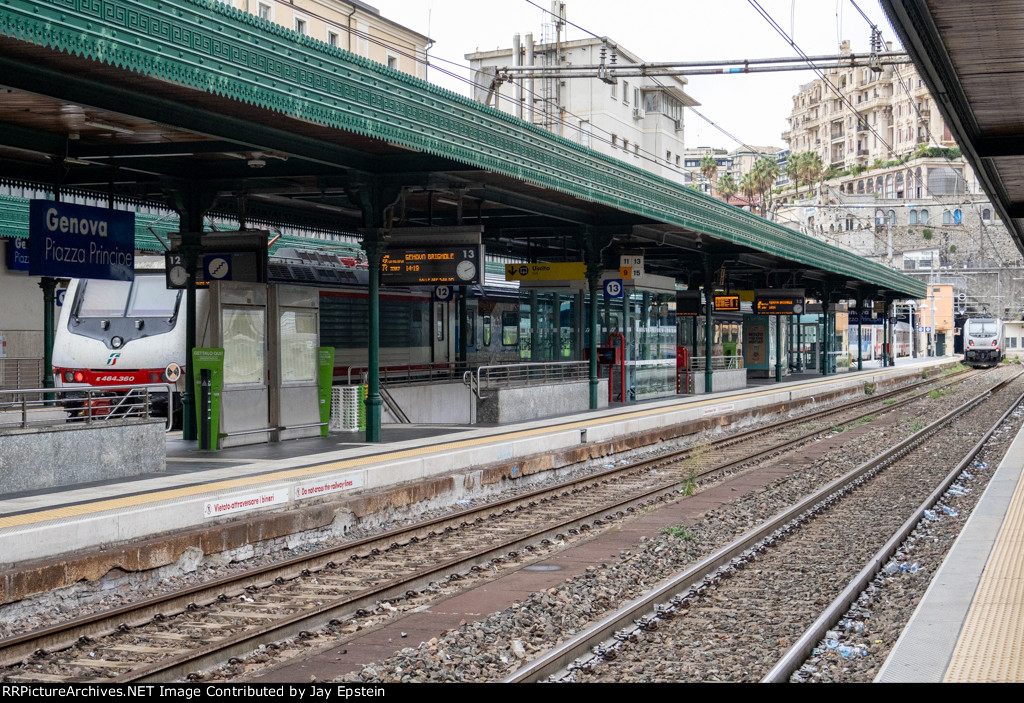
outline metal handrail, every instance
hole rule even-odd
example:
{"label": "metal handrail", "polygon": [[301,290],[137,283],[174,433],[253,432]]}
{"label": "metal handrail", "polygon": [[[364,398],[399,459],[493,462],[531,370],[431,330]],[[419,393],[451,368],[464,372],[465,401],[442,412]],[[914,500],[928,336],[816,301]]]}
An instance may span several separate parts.
{"label": "metal handrail", "polygon": [[[166,432],[171,430],[174,412],[174,384],[148,384],[144,386],[106,386],[99,388],[36,388],[0,390],[0,429],[23,428],[72,423],[83,423],[87,425],[102,422],[113,422],[137,418],[147,419],[152,417],[151,393],[157,389],[165,389],[167,393],[167,406]],[[13,412],[18,419],[13,422],[6,422],[5,416]]]}
{"label": "metal handrail", "polygon": [[[417,381],[425,381],[447,378],[456,380],[461,364],[429,364],[383,367],[379,367],[379,377],[393,384],[400,382],[411,383]],[[350,366],[345,368],[345,385],[354,385],[367,382],[368,368],[364,366]]]}
{"label": "metal handrail", "polygon": [[479,396],[479,391],[490,388],[537,385],[589,378],[589,361],[571,361],[569,362],[536,362],[500,365],[481,366],[464,374],[463,381],[468,387],[474,382]]}
{"label": "metal handrail", "polygon": [[[736,370],[744,368],[743,361],[743,357],[739,355],[727,355],[723,356],[711,356],[712,370]],[[691,371],[703,371],[706,367],[706,357],[702,356],[695,356],[690,358],[691,366]]]}
{"label": "metal handrail", "polygon": [[24,385],[30,388],[43,384],[43,360],[35,358],[3,357],[0,361],[0,388],[21,389]]}

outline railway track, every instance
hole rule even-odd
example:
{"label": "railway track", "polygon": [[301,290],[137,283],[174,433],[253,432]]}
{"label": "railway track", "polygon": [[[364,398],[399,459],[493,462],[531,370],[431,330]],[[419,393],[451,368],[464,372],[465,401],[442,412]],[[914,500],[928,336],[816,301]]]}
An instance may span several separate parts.
{"label": "railway track", "polygon": [[[903,396],[903,404],[921,398],[928,390],[901,389],[808,418],[796,418],[634,465],[614,468],[596,475],[334,549],[124,608],[0,642],[0,676],[9,681],[89,680],[132,681],[169,681],[245,654],[259,646],[309,631],[381,600],[395,598],[469,569],[516,559],[539,543],[600,525],[610,514],[625,514],[641,505],[692,490],[694,483],[716,472],[735,471],[810,440],[837,424],[900,407],[894,396]],[[941,382],[922,382],[929,388],[956,383],[960,378],[948,378]]]}
{"label": "railway track", "polygon": [[[1024,402],[1024,378],[1019,374],[961,405],[920,431],[750,531],[723,548],[602,619],[593,626],[516,671],[506,682],[525,682],[545,679],[582,682],[673,681],[786,681],[821,642],[927,511],[943,515],[937,502],[1007,416]],[[859,656],[857,648],[847,648],[846,656]],[[943,429],[942,441],[935,434]]]}

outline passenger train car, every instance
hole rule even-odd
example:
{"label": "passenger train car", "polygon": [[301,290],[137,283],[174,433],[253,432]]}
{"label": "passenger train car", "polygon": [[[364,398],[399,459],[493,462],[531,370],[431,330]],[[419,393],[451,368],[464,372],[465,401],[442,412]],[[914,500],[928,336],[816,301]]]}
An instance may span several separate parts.
{"label": "passenger train car", "polygon": [[1001,320],[994,318],[970,318],[964,322],[963,333],[964,363],[973,367],[993,366],[999,363],[1005,355],[1003,325]]}
{"label": "passenger train car", "polygon": [[[185,291],[167,290],[162,257],[138,257],[135,281],[71,279],[56,330],[53,353],[55,386],[68,390],[129,385],[152,385],[153,392],[164,394],[165,370],[170,363],[185,365]],[[362,263],[317,251],[281,250],[269,261],[269,279],[275,283],[318,287],[320,293],[320,345],[335,347],[335,383],[357,383],[367,364],[368,270]],[[452,364],[456,357],[457,306],[452,300],[436,300],[432,289],[384,288],[381,294],[380,368],[427,371]],[[514,362],[520,357],[517,290],[499,284],[489,288],[474,287],[468,309],[467,357],[472,364]],[[204,329],[209,313],[207,291],[197,290],[198,328]],[[184,391],[184,377],[177,378],[177,394]],[[167,401],[158,397],[155,403],[158,408]]]}

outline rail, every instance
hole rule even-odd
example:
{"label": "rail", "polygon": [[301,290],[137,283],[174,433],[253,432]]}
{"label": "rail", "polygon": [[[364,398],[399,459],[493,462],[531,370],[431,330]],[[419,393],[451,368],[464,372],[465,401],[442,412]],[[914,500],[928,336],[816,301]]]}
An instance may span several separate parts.
{"label": "rail", "polygon": [[[736,370],[744,368],[743,363],[743,358],[738,355],[729,355],[725,356],[711,356],[712,370]],[[691,372],[704,371],[706,368],[706,357],[702,356],[692,356],[690,360],[691,366]]]}
{"label": "rail", "polygon": [[571,362],[543,362],[485,366],[481,366],[474,370],[466,371],[463,376],[463,383],[472,389],[481,399],[480,392],[487,389],[518,387],[589,379],[589,361],[573,361]]}
{"label": "rail", "polygon": [[0,358],[0,388],[11,389],[35,388],[43,385],[43,360],[34,358]]}
{"label": "rail", "polygon": [[[457,380],[464,369],[463,364],[422,364],[379,368],[379,379],[392,385],[403,383],[410,383],[440,380]],[[344,370],[345,381],[346,385],[364,384],[367,382],[368,368],[364,366],[338,367]]]}
{"label": "rail", "polygon": [[170,431],[173,419],[173,389],[171,384],[154,384],[145,386],[107,386],[100,389],[84,388],[71,391],[51,388],[31,388],[7,390],[0,390],[0,429],[18,429],[69,424],[86,424],[113,423],[127,419],[146,419],[154,417],[154,395],[166,394],[167,402],[166,430]]}
{"label": "rail", "polygon": [[833,351],[828,353],[831,358],[832,363],[831,368],[839,372],[845,372],[850,370],[851,366],[851,356],[848,352],[842,351]]}

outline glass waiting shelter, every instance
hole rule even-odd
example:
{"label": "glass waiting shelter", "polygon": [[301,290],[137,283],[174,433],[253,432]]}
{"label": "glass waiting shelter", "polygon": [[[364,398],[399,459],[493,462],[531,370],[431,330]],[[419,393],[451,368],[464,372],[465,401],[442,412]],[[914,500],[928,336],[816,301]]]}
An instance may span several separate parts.
{"label": "glass waiting shelter", "polygon": [[[612,399],[627,401],[648,399],[676,394],[676,320],[675,281],[670,278],[646,274],[637,280],[621,279],[621,287],[602,285],[597,301],[599,325],[597,343],[598,348],[620,348],[614,368],[604,363],[599,370],[602,377],[611,378]],[[584,361],[590,340],[589,318],[590,297],[586,281],[523,281],[520,288],[519,339],[521,360],[531,362]],[[608,272],[602,281],[617,280],[617,272]],[[619,295],[608,295],[608,290],[617,291]]]}

